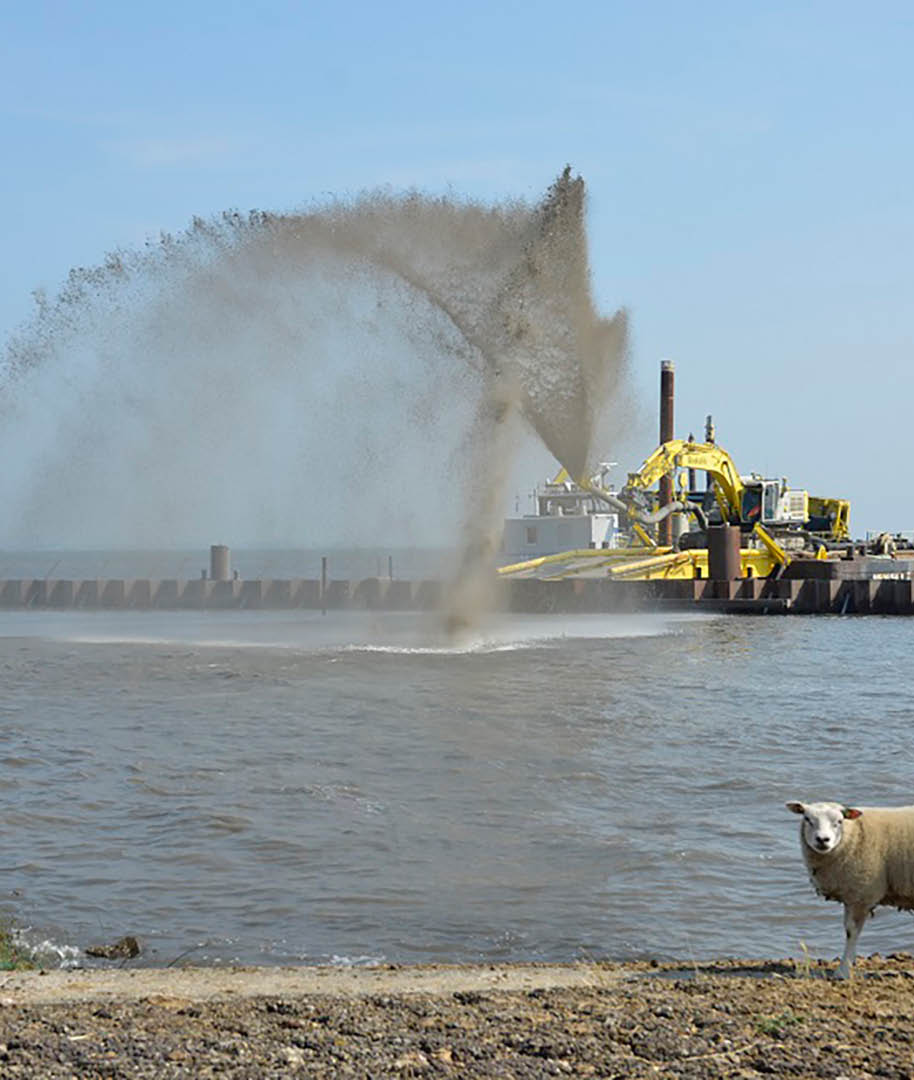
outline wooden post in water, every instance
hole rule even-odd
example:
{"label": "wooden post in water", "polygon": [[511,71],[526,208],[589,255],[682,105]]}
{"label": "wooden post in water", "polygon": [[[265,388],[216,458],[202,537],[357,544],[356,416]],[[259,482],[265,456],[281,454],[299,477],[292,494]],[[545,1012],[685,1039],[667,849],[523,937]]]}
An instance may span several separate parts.
{"label": "wooden post in water", "polygon": [[327,556],[321,556],[321,602],[322,614],[326,616],[327,570]]}

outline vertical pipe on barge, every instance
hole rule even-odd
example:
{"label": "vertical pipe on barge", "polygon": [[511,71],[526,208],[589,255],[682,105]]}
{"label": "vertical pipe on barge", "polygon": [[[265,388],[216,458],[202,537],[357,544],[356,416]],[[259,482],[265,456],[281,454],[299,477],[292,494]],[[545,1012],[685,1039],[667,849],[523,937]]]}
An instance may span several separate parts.
{"label": "vertical pipe on barge", "polygon": [[[709,413],[706,417],[705,428],[705,442],[712,445],[715,445],[715,430],[712,417]],[[705,473],[705,491],[711,490],[712,484],[712,479],[710,473]]]}
{"label": "vertical pipe on barge", "polygon": [[[666,443],[674,438],[674,365],[672,360],[661,360],[660,402],[660,444]],[[659,489],[659,504],[661,508],[672,503],[673,481],[671,474],[660,478]],[[669,546],[672,541],[672,521],[670,515],[660,523],[658,540],[661,546]]]}
{"label": "vertical pipe on barge", "polygon": [[710,526],[707,531],[708,569],[708,578],[713,581],[729,581],[738,580],[741,576],[741,533],[739,527],[726,524]]}

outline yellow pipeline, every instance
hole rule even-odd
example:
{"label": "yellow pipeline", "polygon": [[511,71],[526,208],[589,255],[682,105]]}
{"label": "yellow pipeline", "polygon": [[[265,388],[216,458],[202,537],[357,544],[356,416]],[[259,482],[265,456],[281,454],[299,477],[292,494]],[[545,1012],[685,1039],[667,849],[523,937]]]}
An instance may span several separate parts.
{"label": "yellow pipeline", "polygon": [[594,557],[606,557],[606,550],[600,549],[575,549],[573,550],[542,556],[497,568],[497,574],[508,574],[535,569],[542,566],[577,558]]}
{"label": "yellow pipeline", "polygon": [[[611,577],[633,576],[638,578],[651,576],[654,571],[667,571],[679,566],[692,565],[692,557],[690,552],[671,552],[667,554],[626,562],[616,566],[607,567],[607,575]],[[663,574],[657,576],[667,576]]]}
{"label": "yellow pipeline", "polygon": [[[610,578],[619,579],[649,580],[657,578],[678,579],[708,578],[708,558],[707,549],[702,548],[679,552],[667,547],[656,549],[646,558],[643,546],[623,549],[580,549],[541,557],[498,568],[500,576],[533,571],[542,566],[554,566],[557,570],[549,576],[554,580],[575,576],[580,573],[592,574],[603,569]],[[741,577],[768,577],[780,562],[776,554],[766,549],[741,549]],[[575,560],[587,562],[585,566],[574,566]],[[559,567],[564,563],[570,564],[562,571]]]}
{"label": "yellow pipeline", "polygon": [[[497,568],[497,573],[501,575],[515,573],[535,569],[541,566],[582,558],[591,559],[600,559],[606,561],[613,561],[643,554],[644,547],[603,549],[577,549],[549,555],[542,556]],[[653,549],[659,554],[666,554],[672,550],[668,547]]]}

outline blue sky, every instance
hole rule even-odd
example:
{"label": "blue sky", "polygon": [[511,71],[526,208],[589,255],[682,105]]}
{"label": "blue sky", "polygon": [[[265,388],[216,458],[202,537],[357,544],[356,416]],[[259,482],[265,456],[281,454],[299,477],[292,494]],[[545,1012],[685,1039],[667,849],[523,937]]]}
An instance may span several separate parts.
{"label": "blue sky", "polygon": [[0,339],[30,314],[35,287],[55,291],[71,266],[101,263],[105,253],[229,207],[280,210],[380,185],[491,198],[538,197],[567,161],[589,184],[593,286],[600,309],[630,308],[635,375],[646,404],[654,410],[660,357],[676,360],[678,433],[699,432],[708,411],[741,470],[781,475],[815,492],[851,497],[854,529],[914,529],[914,504],[906,484],[914,387],[914,310],[909,298],[914,244],[912,104],[913,9],[901,3],[665,3],[323,4],[177,2],[4,4],[0,37],[0,112],[3,134]]}

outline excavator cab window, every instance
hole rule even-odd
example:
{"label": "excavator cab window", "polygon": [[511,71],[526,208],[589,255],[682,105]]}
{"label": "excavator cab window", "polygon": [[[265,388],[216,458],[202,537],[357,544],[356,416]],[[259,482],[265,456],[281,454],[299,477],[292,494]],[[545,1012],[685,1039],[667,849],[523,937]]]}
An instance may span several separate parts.
{"label": "excavator cab window", "polygon": [[746,486],[743,491],[741,510],[741,521],[754,524],[761,521],[762,511],[762,487],[758,486]]}
{"label": "excavator cab window", "polygon": [[762,522],[774,522],[778,516],[778,503],[780,491],[780,487],[777,481],[764,481],[762,485],[763,494],[762,517]]}

